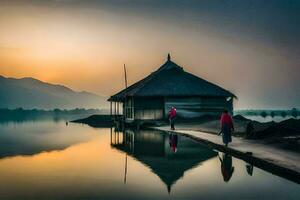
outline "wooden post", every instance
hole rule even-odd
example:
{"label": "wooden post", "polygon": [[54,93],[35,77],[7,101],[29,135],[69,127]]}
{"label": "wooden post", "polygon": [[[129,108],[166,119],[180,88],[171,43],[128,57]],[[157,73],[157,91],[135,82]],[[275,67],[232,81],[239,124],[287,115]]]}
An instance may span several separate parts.
{"label": "wooden post", "polygon": [[117,114],[119,117],[119,102],[117,102]]}
{"label": "wooden post", "polygon": [[112,101],[110,101],[110,116],[112,119]]}
{"label": "wooden post", "polygon": [[117,139],[117,144],[119,144],[119,137],[120,133],[119,135],[120,132],[118,130]]}
{"label": "wooden post", "polygon": [[127,101],[126,103],[127,99],[126,100],[127,96],[127,72],[125,64],[124,65],[124,73],[125,87],[125,91],[124,104],[124,108],[125,108],[123,112],[123,117],[124,115],[123,123],[124,121],[123,127],[125,127],[125,123],[127,112],[126,107]]}
{"label": "wooden post", "polygon": [[114,114],[116,120],[116,102],[114,102]]}
{"label": "wooden post", "polygon": [[112,144],[112,126],[110,129],[110,144]]}

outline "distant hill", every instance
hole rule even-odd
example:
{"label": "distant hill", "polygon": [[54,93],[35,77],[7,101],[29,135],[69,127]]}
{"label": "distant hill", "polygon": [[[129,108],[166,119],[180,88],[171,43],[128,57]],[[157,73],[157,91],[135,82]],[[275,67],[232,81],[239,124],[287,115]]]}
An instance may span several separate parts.
{"label": "distant hill", "polygon": [[108,109],[108,104],[106,98],[98,96],[94,94],[85,91],[81,92],[77,92],[67,87],[60,85],[56,85],[48,83],[32,78],[23,78],[19,79],[13,78],[7,78],[0,75],[0,108],[8,108],[12,109],[21,107],[25,109],[31,109],[35,108],[42,109],[52,109],[57,108],[62,109],[85,108],[97,108]]}

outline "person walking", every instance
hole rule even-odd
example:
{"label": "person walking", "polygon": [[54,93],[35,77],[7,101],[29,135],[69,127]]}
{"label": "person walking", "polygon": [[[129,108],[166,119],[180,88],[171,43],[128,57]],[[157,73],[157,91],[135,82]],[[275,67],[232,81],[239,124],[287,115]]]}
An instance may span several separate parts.
{"label": "person walking", "polygon": [[168,115],[171,127],[171,130],[175,130],[175,123],[177,112],[175,107],[171,107],[171,110],[169,111],[169,115]]}
{"label": "person walking", "polygon": [[223,142],[227,147],[228,145],[228,143],[232,142],[232,140],[231,135],[234,130],[234,128],[233,121],[231,116],[228,112],[227,110],[224,110],[221,116],[221,121],[220,119],[221,125],[221,130]]}

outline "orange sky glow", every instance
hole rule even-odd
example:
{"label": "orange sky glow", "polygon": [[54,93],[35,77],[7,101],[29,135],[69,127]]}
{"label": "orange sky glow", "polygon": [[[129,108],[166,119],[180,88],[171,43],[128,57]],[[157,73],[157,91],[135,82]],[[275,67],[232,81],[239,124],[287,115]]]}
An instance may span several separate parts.
{"label": "orange sky glow", "polygon": [[[140,12],[125,11],[107,6],[73,6],[71,2],[59,6],[55,4],[11,3],[7,1],[0,6],[0,75],[11,77],[33,77],[47,82],[65,85],[79,91],[84,90],[104,96],[108,96],[123,88],[123,63],[127,65],[129,83],[133,83],[155,70],[166,60],[166,56],[170,51],[173,61],[183,66],[185,70],[220,85],[236,94],[239,98],[236,106],[241,108],[256,107],[265,107],[271,99],[279,99],[269,107],[288,107],[293,105],[300,96],[287,89],[285,97],[275,96],[274,91],[290,88],[295,85],[296,76],[299,60],[296,55],[291,53],[288,48],[257,38],[240,35],[230,37],[228,30],[221,31],[216,25],[211,25],[203,20],[195,20],[195,12],[188,13],[183,17],[193,19],[189,21],[177,21],[165,16],[158,17],[153,13],[144,15]],[[272,79],[266,80],[266,75],[272,71]],[[259,97],[264,96],[266,91],[270,92],[265,99],[260,100]],[[286,99],[295,99],[287,104]],[[282,73],[287,73],[283,77]]]}

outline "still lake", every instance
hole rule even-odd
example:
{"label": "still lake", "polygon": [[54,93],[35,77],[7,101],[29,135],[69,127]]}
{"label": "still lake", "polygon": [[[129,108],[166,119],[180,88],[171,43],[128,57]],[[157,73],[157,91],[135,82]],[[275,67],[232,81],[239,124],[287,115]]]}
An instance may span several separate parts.
{"label": "still lake", "polygon": [[300,116],[295,117],[289,116],[284,117],[280,116],[273,116],[275,117],[268,116],[264,117],[257,115],[253,116],[249,115],[242,115],[245,117],[251,120],[257,121],[262,123],[269,122],[281,122],[285,120],[292,119],[300,119]]}
{"label": "still lake", "polygon": [[300,185],[257,168],[243,161],[214,150],[183,136],[171,135],[156,131],[144,130],[137,132],[129,130],[125,132],[117,132],[109,128],[93,128],[85,125],[70,123],[67,127],[65,122],[43,121],[34,121],[36,122],[0,123],[0,199],[20,199],[24,200],[31,199],[37,200],[54,199],[171,199],[300,199]]}

